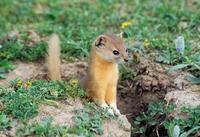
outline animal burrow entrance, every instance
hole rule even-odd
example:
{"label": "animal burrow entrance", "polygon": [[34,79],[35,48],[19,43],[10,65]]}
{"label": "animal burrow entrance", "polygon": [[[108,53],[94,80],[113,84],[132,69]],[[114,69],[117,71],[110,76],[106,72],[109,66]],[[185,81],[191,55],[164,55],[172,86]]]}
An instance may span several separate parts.
{"label": "animal burrow entrance", "polygon": [[[137,64],[131,64],[128,66],[136,72],[136,77],[132,80],[125,80],[119,81],[118,90],[118,99],[117,103],[119,110],[120,108],[121,113],[126,115],[130,123],[132,123],[134,118],[140,114],[142,112],[146,111],[147,109],[148,104],[152,102],[157,102],[161,99],[164,99],[165,95],[168,91],[170,91],[175,88],[175,86],[173,80],[171,76],[167,75],[165,68],[161,67],[161,65],[156,63],[149,60],[145,60]],[[161,128],[160,130],[164,135],[166,131]],[[148,136],[153,133],[149,132],[147,136]],[[151,129],[148,130],[151,131]]]}

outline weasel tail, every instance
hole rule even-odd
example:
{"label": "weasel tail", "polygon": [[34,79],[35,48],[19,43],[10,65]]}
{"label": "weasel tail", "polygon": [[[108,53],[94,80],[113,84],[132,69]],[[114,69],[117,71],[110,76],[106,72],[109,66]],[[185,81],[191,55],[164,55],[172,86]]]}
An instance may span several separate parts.
{"label": "weasel tail", "polygon": [[46,59],[48,71],[49,74],[48,75],[51,80],[61,80],[61,68],[60,51],[60,43],[58,35],[54,34],[52,35],[51,35],[49,40],[48,43],[47,55]]}

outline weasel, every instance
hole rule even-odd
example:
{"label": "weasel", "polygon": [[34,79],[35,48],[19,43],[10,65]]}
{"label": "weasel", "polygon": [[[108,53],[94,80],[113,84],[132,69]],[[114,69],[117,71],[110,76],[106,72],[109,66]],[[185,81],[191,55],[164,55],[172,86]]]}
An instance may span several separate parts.
{"label": "weasel", "polygon": [[[116,102],[117,100],[117,85],[119,72],[118,71],[118,63],[123,62],[127,62],[128,60],[128,50],[127,50],[121,37],[119,37],[113,34],[103,34],[96,38],[96,39],[93,43],[91,48],[89,61],[88,66],[87,75],[81,80],[81,84],[86,90],[89,94],[90,97],[99,105],[104,108],[105,108],[112,114],[120,115],[120,111],[117,108]],[[60,53],[59,40],[57,35],[54,34],[50,39],[49,43],[49,47],[47,59],[48,61],[49,75],[52,80],[59,80],[61,79],[60,68],[60,57],[59,59]]]}

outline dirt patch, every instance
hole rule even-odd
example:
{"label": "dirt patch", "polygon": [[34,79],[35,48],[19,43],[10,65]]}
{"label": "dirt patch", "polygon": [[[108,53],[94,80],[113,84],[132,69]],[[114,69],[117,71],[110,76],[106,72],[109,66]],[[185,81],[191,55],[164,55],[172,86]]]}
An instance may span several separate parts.
{"label": "dirt patch", "polygon": [[[45,63],[44,61],[38,62],[22,62],[18,61],[13,64],[17,67],[15,69],[7,74],[7,78],[5,79],[0,79],[0,86],[4,86],[4,87],[9,85],[9,81],[18,78],[22,80],[33,79],[49,79],[48,76],[47,67],[46,69]],[[86,62],[80,61],[73,63],[65,61],[62,61],[61,69],[62,77],[63,80],[66,80],[73,76],[78,77],[80,77],[84,75],[86,68]]]}
{"label": "dirt patch", "polygon": [[0,79],[0,86],[7,86],[9,85],[9,81],[12,80],[17,79],[15,78],[19,78],[23,80],[29,79],[35,76],[38,72],[39,70],[40,72],[40,68],[41,64],[40,63],[24,62],[20,62],[18,61],[13,64],[17,67],[15,69],[7,74],[7,78],[5,79]]}
{"label": "dirt patch", "polygon": [[57,125],[67,125],[65,124],[72,126],[74,125],[72,118],[74,115],[73,111],[76,109],[84,108],[83,107],[83,105],[80,99],[71,99],[69,100],[64,100],[59,102],[58,101],[56,106],[42,104],[39,108],[39,115],[36,117],[30,120],[29,123],[38,122],[39,122],[44,119],[44,118],[48,116],[52,116],[53,118],[52,124]]}
{"label": "dirt patch", "polygon": [[[62,60],[61,67],[61,76],[63,80],[67,80],[71,78],[72,77],[78,77],[78,78],[83,76],[84,74],[85,76],[86,69],[87,67],[86,62],[82,61],[70,62],[68,62],[64,60]],[[48,71],[46,66],[43,66],[35,78],[36,79],[49,79],[48,76]]]}
{"label": "dirt patch", "polygon": [[187,88],[189,89],[181,90],[175,90],[170,92],[166,94],[165,99],[166,100],[169,102],[172,101],[176,104],[176,109],[173,114],[175,116],[177,116],[179,113],[181,109],[181,107],[182,107],[186,106],[184,107],[194,108],[200,105],[200,92],[193,92],[191,89]]}
{"label": "dirt patch", "polygon": [[77,77],[81,77],[85,75],[86,73],[87,63],[82,61],[72,62],[74,63],[69,63],[65,61],[61,61],[63,62],[61,67],[62,73],[62,78],[65,79],[69,79],[69,77],[73,77],[73,76]]}

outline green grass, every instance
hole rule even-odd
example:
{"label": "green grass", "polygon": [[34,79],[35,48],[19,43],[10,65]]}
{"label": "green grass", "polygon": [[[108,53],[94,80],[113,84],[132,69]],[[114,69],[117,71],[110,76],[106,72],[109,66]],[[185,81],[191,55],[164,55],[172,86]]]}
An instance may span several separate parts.
{"label": "green grass", "polygon": [[56,126],[52,125],[52,119],[53,121],[52,117],[47,117],[42,120],[42,121],[37,123],[37,122],[34,123],[29,125],[27,124],[22,124],[17,127],[17,131],[16,135],[20,137],[35,135],[36,136],[66,136],[67,134],[68,129],[67,126]]}
{"label": "green grass", "polygon": [[25,121],[37,115],[38,113],[38,105],[41,103],[50,103],[52,99],[53,100],[65,99],[69,97],[85,97],[86,95],[85,91],[79,87],[78,88],[77,83],[73,83],[61,81],[50,81],[52,82],[43,81],[23,82],[19,80],[15,80],[17,81],[13,81],[12,88],[0,88],[0,102],[4,103],[3,104],[3,107],[2,112],[8,115],[10,114],[15,118]]}
{"label": "green grass", "polygon": [[[199,67],[199,57],[200,55],[198,46],[199,38],[199,33],[197,29],[200,22],[200,4],[197,0],[195,4],[186,3],[186,0],[180,0],[170,1],[166,0],[162,1],[158,0],[142,0],[142,2],[136,0],[132,1],[128,0],[123,1],[117,0],[104,0],[88,1],[84,0],[66,1],[62,0],[58,1],[54,0],[50,1],[44,0],[30,1],[20,0],[16,1],[12,0],[2,0],[0,3],[0,10],[1,14],[0,21],[1,22],[0,27],[1,30],[0,39],[4,39],[7,34],[14,29],[18,31],[20,36],[14,41],[6,41],[2,43],[0,58],[3,62],[0,67],[0,71],[1,77],[6,77],[2,74],[13,68],[8,68],[5,61],[16,60],[16,59],[33,61],[44,57],[46,43],[43,39],[56,32],[61,38],[62,52],[62,57],[68,59],[81,58],[88,57],[90,45],[97,35],[110,31],[117,33],[124,32],[125,40],[129,49],[131,49],[134,44],[130,41],[139,41],[143,43],[145,40],[149,42],[148,50],[149,48],[151,53],[158,49],[159,53],[155,58],[160,62],[174,65],[182,63],[195,62]],[[178,35],[183,35],[185,39],[186,47],[185,53],[182,55],[176,52],[174,41]],[[37,33],[41,40],[33,46],[29,47],[28,41],[32,39],[29,35],[29,30],[32,30]],[[121,28],[122,22],[130,21],[131,23],[129,27]],[[185,28],[182,24],[185,23]]]}
{"label": "green grass", "polygon": [[102,135],[104,131],[104,121],[110,119],[115,119],[117,118],[111,115],[106,111],[98,107],[93,103],[86,103],[83,109],[75,110],[76,115],[73,116],[73,121],[74,119],[75,125],[71,127],[70,127],[68,132],[72,134],[83,135],[89,137],[93,137],[95,134]]}
{"label": "green grass", "polygon": [[[46,0],[31,1],[17,0],[19,1],[8,0],[10,1],[2,0],[0,4],[2,16],[1,17],[2,22],[1,27],[2,30],[1,37],[5,36],[10,31],[15,28],[22,33],[26,32],[31,29],[35,30],[41,37],[48,36],[53,33],[58,33],[61,38],[62,44],[62,51],[64,55],[78,57],[83,57],[88,55],[89,46],[96,36],[104,32],[111,31],[119,33],[119,32],[123,31],[128,38],[133,38],[138,41],[143,41],[146,39],[154,41],[152,46],[157,47],[164,48],[172,46],[173,41],[178,34],[184,35],[187,41],[187,45],[189,46],[191,40],[198,40],[198,34],[197,29],[200,17],[198,13],[200,5],[198,1],[195,7],[189,7],[183,0],[169,1],[158,1],[160,0],[153,1],[143,0],[142,4],[138,0],[132,1],[127,0],[122,3],[118,0],[102,1],[98,0],[94,2],[90,1],[79,1],[79,0],[68,2],[63,0],[59,1],[52,0],[50,2]],[[132,25],[124,29],[121,28],[121,22],[132,20]],[[188,26],[184,30],[179,27],[179,22],[186,21]],[[165,41],[162,46],[159,41]],[[196,11],[192,9],[196,7]],[[154,43],[158,40],[157,44]]]}
{"label": "green grass", "polygon": [[16,121],[13,120],[13,121],[9,119],[7,115],[2,113],[0,113],[0,131],[4,129],[8,129],[12,127],[16,124]]}

